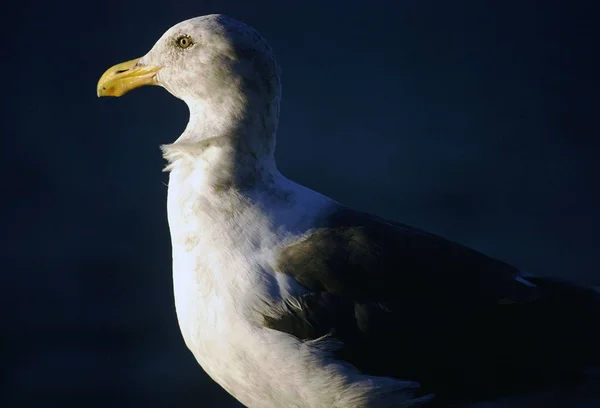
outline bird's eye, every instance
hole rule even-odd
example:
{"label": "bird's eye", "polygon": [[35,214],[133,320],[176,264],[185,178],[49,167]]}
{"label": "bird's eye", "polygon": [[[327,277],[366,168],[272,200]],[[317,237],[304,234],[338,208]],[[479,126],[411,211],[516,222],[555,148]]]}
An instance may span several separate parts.
{"label": "bird's eye", "polygon": [[184,35],[177,38],[176,43],[177,46],[183,49],[187,48],[193,44],[193,43],[190,37],[185,35]]}

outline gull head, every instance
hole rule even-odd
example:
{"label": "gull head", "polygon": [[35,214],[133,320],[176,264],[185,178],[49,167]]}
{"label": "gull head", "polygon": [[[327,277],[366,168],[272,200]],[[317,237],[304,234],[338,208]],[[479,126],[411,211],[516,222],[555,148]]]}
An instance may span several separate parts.
{"label": "gull head", "polygon": [[190,109],[191,115],[187,130],[189,140],[193,133],[198,140],[228,134],[256,132],[274,134],[278,122],[280,93],[280,71],[271,48],[263,37],[251,27],[224,15],[208,15],[184,21],[168,29],[145,56],[112,66],[102,75],[97,86],[97,96],[120,96],[136,88],[146,85],[158,85],[186,103]]}

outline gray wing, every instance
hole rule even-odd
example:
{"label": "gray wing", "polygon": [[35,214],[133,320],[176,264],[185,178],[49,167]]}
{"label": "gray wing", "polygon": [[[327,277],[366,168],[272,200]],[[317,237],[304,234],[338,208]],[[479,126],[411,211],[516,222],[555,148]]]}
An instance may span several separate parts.
{"label": "gray wing", "polygon": [[[291,275],[309,291],[296,301],[302,308],[292,308],[277,318],[264,318],[269,327],[289,333],[301,339],[313,339],[328,334],[343,342],[337,357],[353,364],[365,373],[419,381],[424,391],[437,393],[443,399],[484,398],[575,376],[587,362],[587,351],[596,347],[591,339],[600,340],[598,335],[590,336],[589,320],[600,317],[600,302],[593,292],[566,284],[537,279],[521,279],[516,268],[466,247],[411,227],[341,207],[328,216],[322,228],[317,228],[306,238],[281,250],[277,265],[279,271]],[[543,348],[544,343],[553,348],[553,358],[548,358],[550,351]]]}

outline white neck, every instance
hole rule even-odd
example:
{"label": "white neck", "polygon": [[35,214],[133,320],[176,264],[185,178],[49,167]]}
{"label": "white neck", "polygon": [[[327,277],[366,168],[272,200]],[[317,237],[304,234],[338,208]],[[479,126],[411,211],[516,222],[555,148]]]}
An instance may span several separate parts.
{"label": "white neck", "polygon": [[190,119],[183,133],[174,144],[163,146],[164,155],[169,162],[168,170],[172,170],[180,166],[185,166],[197,173],[196,180],[209,188],[220,190],[232,188],[241,189],[249,189],[273,179],[277,172],[274,156],[275,125],[267,126],[258,120],[261,116],[257,109],[253,109],[251,103],[236,104],[231,101],[223,100],[218,103],[201,101],[186,101],[190,110]]}

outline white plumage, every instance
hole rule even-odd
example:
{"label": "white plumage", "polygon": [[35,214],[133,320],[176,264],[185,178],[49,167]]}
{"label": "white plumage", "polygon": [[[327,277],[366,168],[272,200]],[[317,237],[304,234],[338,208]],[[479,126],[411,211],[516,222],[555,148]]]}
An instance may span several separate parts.
{"label": "white plumage", "polygon": [[[173,245],[173,270],[176,307],[181,330],[187,345],[205,371],[217,382],[248,407],[318,407],[347,408],[390,406],[391,398],[382,396],[382,404],[376,403],[377,395],[393,391],[395,406],[403,406],[411,398],[399,391],[412,383],[389,379],[364,376],[348,365],[334,362],[328,355],[328,338],[304,343],[287,334],[265,328],[262,322],[264,314],[275,314],[286,299],[306,291],[293,278],[273,270],[275,250],[302,237],[314,222],[307,214],[316,214],[333,204],[331,200],[286,179],[269,166],[272,183],[266,188],[243,194],[236,190],[215,193],[206,182],[211,176],[207,160],[219,161],[219,152],[206,152],[177,159],[172,163],[169,185],[168,212]],[[180,149],[176,145],[165,147],[166,157],[172,157],[173,149]],[[273,189],[281,192],[281,196],[272,194]]]}

